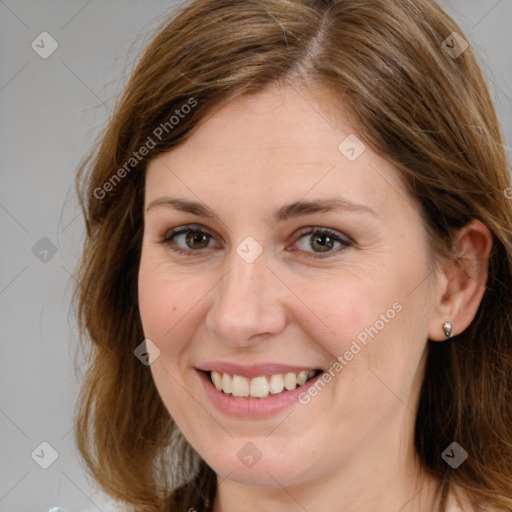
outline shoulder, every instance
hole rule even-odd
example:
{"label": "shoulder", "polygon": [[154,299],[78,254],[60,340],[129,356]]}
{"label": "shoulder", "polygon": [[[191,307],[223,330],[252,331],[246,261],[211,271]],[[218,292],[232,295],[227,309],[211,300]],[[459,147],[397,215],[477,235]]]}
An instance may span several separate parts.
{"label": "shoulder", "polygon": [[455,487],[449,492],[446,503],[446,512],[468,512],[472,511],[467,494],[459,487]]}
{"label": "shoulder", "polygon": [[[451,490],[448,496],[446,506],[446,512],[474,512],[475,508],[471,504],[471,502],[466,492],[461,488],[455,485],[455,488]],[[486,512],[501,512],[494,508],[485,508]]]}

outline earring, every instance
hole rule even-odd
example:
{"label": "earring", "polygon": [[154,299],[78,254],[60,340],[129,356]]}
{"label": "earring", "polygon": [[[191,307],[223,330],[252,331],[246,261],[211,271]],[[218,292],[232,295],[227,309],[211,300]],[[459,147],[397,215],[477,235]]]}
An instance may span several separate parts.
{"label": "earring", "polygon": [[450,338],[454,336],[454,334],[452,330],[452,324],[449,322],[445,322],[443,325],[443,329],[445,334],[447,338]]}

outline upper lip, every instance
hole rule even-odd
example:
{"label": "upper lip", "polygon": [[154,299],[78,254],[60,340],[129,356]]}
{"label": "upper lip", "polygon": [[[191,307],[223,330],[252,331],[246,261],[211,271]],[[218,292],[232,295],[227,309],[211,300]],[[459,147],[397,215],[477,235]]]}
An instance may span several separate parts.
{"label": "upper lip", "polygon": [[196,367],[199,370],[207,372],[216,371],[220,373],[224,373],[241,376],[248,378],[252,378],[269,375],[290,373],[291,372],[296,373],[303,371],[319,370],[322,369],[317,366],[286,365],[273,363],[266,363],[254,365],[243,365],[227,362],[208,362]]}

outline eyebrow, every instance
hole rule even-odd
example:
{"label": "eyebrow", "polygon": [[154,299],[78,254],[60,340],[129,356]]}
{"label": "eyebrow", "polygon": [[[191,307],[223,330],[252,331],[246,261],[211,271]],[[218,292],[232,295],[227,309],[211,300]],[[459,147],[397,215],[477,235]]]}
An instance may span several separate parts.
{"label": "eyebrow", "polygon": [[[326,213],[336,211],[345,211],[369,214],[377,218],[379,217],[376,212],[367,206],[339,197],[330,198],[308,201],[301,200],[286,204],[279,208],[272,214],[270,219],[274,222],[282,222],[294,218],[307,215],[319,213]],[[181,198],[174,198],[163,196],[152,200],[146,208],[146,212],[156,207],[162,206],[169,207],[182,212],[189,213],[207,218],[215,218],[219,216],[211,209],[202,203]]]}

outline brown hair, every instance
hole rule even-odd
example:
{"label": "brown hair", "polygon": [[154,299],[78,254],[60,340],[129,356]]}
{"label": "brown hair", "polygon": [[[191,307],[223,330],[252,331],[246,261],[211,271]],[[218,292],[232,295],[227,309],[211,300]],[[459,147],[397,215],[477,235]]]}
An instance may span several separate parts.
{"label": "brown hair", "polygon": [[[330,93],[349,116],[363,142],[397,166],[409,191],[421,207],[434,254],[448,256],[455,231],[474,218],[481,220],[494,235],[486,291],[472,325],[450,341],[430,344],[416,425],[415,446],[426,468],[441,482],[444,509],[446,494],[457,485],[467,492],[475,511],[491,505],[499,510],[512,510],[512,236],[512,209],[505,190],[511,186],[503,138],[485,80],[471,48],[456,57],[443,49],[443,41],[455,32],[463,36],[461,29],[433,0],[192,0],[176,12],[158,30],[139,61],[94,152],[82,162],[77,178],[77,188],[86,223],[86,235],[75,293],[80,331],[88,344],[87,369],[77,405],[75,440],[92,476],[113,497],[136,505],[138,511],[205,509],[205,502],[214,500],[217,477],[182,436],[159,397],[149,369],[134,356],[134,350],[144,339],[138,309],[137,278],[143,228],[143,202],[146,162],[183,142],[207,115],[235,96],[257,93],[277,82],[317,86]],[[455,440],[469,453],[469,458],[454,471],[440,455]],[[170,116],[192,100],[197,103],[171,128]],[[148,155],[138,151],[144,145],[152,147]],[[157,138],[155,128],[167,126]]]}

